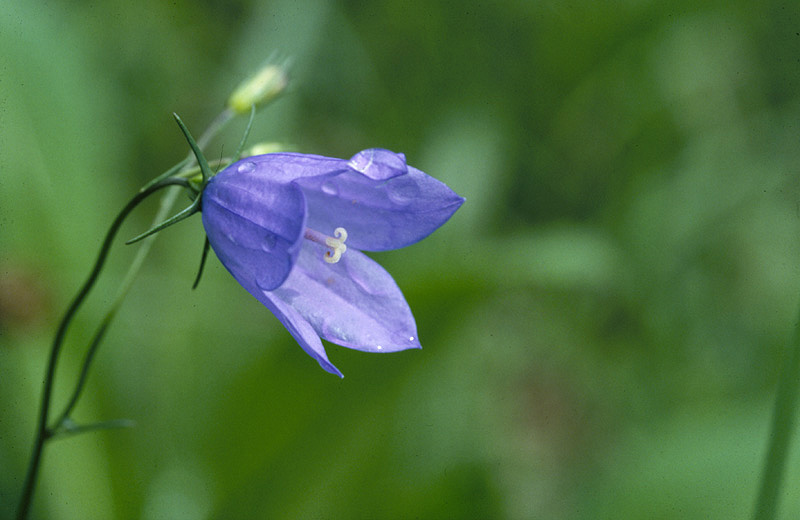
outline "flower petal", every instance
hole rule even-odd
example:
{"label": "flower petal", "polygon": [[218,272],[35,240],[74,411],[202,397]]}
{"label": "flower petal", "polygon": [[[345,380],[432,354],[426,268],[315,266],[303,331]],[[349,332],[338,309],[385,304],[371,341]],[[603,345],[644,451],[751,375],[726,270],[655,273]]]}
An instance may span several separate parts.
{"label": "flower petal", "polygon": [[390,275],[379,265],[358,250],[348,249],[337,264],[330,264],[323,261],[324,248],[311,242],[304,244],[294,269],[284,284],[274,291],[265,291],[264,295],[278,308],[290,307],[306,320],[322,338],[346,347],[369,352],[390,352],[420,347],[413,315],[400,290]]}
{"label": "flower petal", "polygon": [[269,297],[269,292],[257,290],[251,291],[266,307],[270,309],[303,349],[308,354],[316,360],[324,370],[340,377],[344,376],[329,360],[318,334],[307,320],[290,305],[280,299]]}
{"label": "flower petal", "polygon": [[216,176],[233,174],[244,184],[251,186],[258,186],[265,180],[282,183],[288,183],[299,178],[333,174],[350,169],[346,160],[310,154],[288,153],[272,153],[245,158],[231,165]]}
{"label": "flower petal", "polygon": [[[407,172],[379,181],[359,171],[352,169],[339,173],[323,176],[299,178],[296,182],[303,188],[309,209],[308,226],[324,233],[330,233],[337,227],[344,227],[348,232],[348,246],[370,251],[381,251],[404,247],[420,241],[442,225],[465,201],[443,183],[412,167],[407,167]],[[389,166],[384,162],[375,167],[375,162],[365,169],[373,175],[388,175]]]}
{"label": "flower petal", "polygon": [[306,202],[302,192],[295,184],[284,184],[262,178],[258,184],[249,185],[234,171],[230,176],[223,172],[211,179],[202,195],[202,219],[210,244],[222,263],[240,284],[253,283],[262,288],[276,288],[287,278],[299,253],[305,228]]}
{"label": "flower petal", "polygon": [[271,293],[262,290],[252,283],[242,283],[244,288],[271,311],[299,344],[303,350],[317,361],[323,369],[330,373],[343,377],[342,373],[328,360],[327,355],[319,336],[308,321],[289,305],[280,299],[268,297]]}
{"label": "flower petal", "polygon": [[[210,242],[224,266],[246,290],[270,309],[309,355],[313,356],[326,371],[342,376],[328,359],[320,338],[354,349],[372,352],[389,352],[420,347],[413,316],[398,286],[387,272],[357,249],[384,250],[402,247],[417,242],[443,224],[465,201],[445,185],[420,171],[407,166],[403,155],[380,149],[370,149],[357,154],[349,161],[312,155],[281,153],[250,157],[231,165],[209,181],[202,195],[202,219]],[[348,231],[347,251],[335,265],[322,260],[327,252],[320,239],[305,241],[304,236],[314,237],[318,235],[305,226],[326,234],[341,226]]]}

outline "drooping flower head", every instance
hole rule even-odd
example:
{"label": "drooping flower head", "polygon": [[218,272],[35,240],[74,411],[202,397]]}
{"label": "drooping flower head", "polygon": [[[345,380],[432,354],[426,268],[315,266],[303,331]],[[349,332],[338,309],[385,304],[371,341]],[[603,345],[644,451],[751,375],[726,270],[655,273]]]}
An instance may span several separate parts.
{"label": "drooping flower head", "polygon": [[308,354],[315,358],[326,371],[342,376],[328,359],[320,338],[354,349],[372,352],[388,352],[420,347],[414,318],[399,288],[387,272],[359,250],[380,251],[402,248],[423,239],[447,221],[465,200],[441,182],[406,164],[404,155],[381,149],[368,149],[347,160],[295,153],[277,153],[251,157],[232,164],[210,180],[202,193],[202,219],[210,244],[224,266],[246,290],[272,311]]}

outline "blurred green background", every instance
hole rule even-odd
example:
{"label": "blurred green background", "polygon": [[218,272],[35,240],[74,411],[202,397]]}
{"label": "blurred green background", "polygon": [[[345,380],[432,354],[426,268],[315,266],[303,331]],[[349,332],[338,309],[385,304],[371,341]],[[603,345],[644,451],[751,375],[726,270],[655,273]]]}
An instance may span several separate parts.
{"label": "blurred green background", "polygon": [[[447,183],[468,201],[449,223],[427,240],[401,251],[372,255],[394,275],[415,313],[424,350],[376,356],[329,345],[329,357],[347,376],[341,380],[324,372],[298,346],[272,315],[242,290],[213,257],[198,290],[190,291],[203,239],[199,216],[163,232],[99,354],[75,420],[86,422],[129,417],[137,427],[58,440],[47,447],[32,517],[53,519],[404,518],[618,519],[747,518],[753,510],[775,387],[800,296],[800,3],[774,0],[633,2],[221,1],[74,2],[10,0],[0,8],[0,518],[12,515],[29,454],[45,362],[56,323],[88,271],[110,220],[139,186],[182,158],[188,149],[170,114],[176,110],[197,135],[219,111],[234,85],[272,54],[293,60],[291,92],[258,115],[251,140],[288,142],[294,150],[346,158],[369,146],[405,152],[410,163]],[[95,293],[72,328],[59,373],[56,404],[63,403],[89,339],[135,252],[119,243]],[[800,450],[794,449],[781,502],[782,519],[800,516]],[[207,150],[210,158],[234,151],[245,122],[236,120]],[[149,226],[156,202],[139,209],[122,233],[131,237]]]}

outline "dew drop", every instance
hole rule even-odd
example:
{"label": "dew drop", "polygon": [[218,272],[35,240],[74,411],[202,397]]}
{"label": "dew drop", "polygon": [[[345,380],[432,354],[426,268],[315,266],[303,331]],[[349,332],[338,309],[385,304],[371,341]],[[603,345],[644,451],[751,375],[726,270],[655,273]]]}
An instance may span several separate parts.
{"label": "dew drop", "polygon": [[322,192],[328,195],[333,196],[337,196],[339,193],[339,189],[333,180],[328,180],[322,184],[321,188]]}
{"label": "dew drop", "polygon": [[400,177],[390,181],[387,185],[387,192],[390,199],[397,204],[405,206],[411,203],[420,193],[419,187],[415,181],[406,177]]}
{"label": "dew drop", "polygon": [[381,350],[384,348],[380,345],[378,345],[377,344],[376,349],[380,351]]}
{"label": "dew drop", "polygon": [[240,173],[249,173],[256,169],[254,168],[256,167],[255,163],[248,161],[244,162],[243,162],[238,166],[237,171]]}
{"label": "dew drop", "polygon": [[372,280],[369,279],[369,277],[363,269],[359,269],[359,264],[349,259],[345,264],[348,276],[363,293],[370,295],[380,295],[385,294],[385,291]]}
{"label": "dew drop", "polygon": [[298,291],[291,289],[284,288],[280,288],[275,291],[275,294],[279,296],[281,300],[285,302],[290,305],[294,305],[297,298],[301,297],[301,295]]}
{"label": "dew drop", "polygon": [[369,149],[360,152],[351,158],[349,162],[350,167],[367,177],[374,180],[386,180],[406,174],[408,170],[405,161],[405,156],[387,150],[377,149]]}
{"label": "dew drop", "polygon": [[362,173],[366,172],[368,168],[372,165],[373,161],[374,151],[372,150],[364,150],[355,155],[349,162],[349,165],[354,169]]}
{"label": "dew drop", "polygon": [[261,246],[262,249],[267,252],[271,252],[277,244],[277,238],[274,233],[266,232],[262,239]]}
{"label": "dew drop", "polygon": [[[319,329],[322,337],[330,341],[341,341],[346,343],[350,343],[354,342],[355,338],[353,338],[341,324],[337,323],[335,319],[327,319],[321,322]],[[312,320],[312,326],[314,325]]]}

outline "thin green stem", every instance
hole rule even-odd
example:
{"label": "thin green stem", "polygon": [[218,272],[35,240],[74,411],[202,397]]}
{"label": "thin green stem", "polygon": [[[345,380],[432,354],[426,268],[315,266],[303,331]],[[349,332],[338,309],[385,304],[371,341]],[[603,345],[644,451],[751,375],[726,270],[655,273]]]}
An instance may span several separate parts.
{"label": "thin green stem", "polygon": [[256,109],[255,105],[252,105],[247,125],[245,131],[234,155],[233,161],[235,162],[239,160],[243,152],[252,127],[253,122],[255,117]]}
{"label": "thin green stem", "polygon": [[53,440],[66,438],[88,432],[103,430],[116,429],[131,428],[135,426],[135,422],[128,419],[119,419],[115,420],[105,421],[88,424],[76,424],[68,419],[52,432],[50,439]]}
{"label": "thin green stem", "polygon": [[[49,410],[56,365],[67,326],[99,275],[97,265],[68,310],[57,331],[48,363],[34,447],[28,467],[16,519],[23,520],[27,517],[30,508],[40,466],[44,445],[54,434],[55,430],[65,423],[81,394],[92,362],[106,330],[131,287],[156,237],[152,235],[143,240],[114,300],[94,336],[86,355],[79,378],[69,401],[52,430],[47,425]],[[131,202],[138,200],[136,204],[157,190],[170,185],[179,185],[192,188],[184,179],[172,179],[173,175],[185,173],[194,166],[193,155],[191,151],[185,159],[172,168],[145,185]],[[229,109],[225,109],[212,122],[196,143],[197,148],[203,149],[236,114]],[[174,205],[180,190],[174,189],[167,191],[161,200],[159,211],[153,220],[154,224],[164,220]],[[121,223],[119,215],[107,236],[98,262],[102,264],[107,254],[107,246]],[[71,433],[78,433],[98,429],[91,426],[77,428]],[[134,208],[126,206],[120,214],[129,212]]]}
{"label": "thin green stem", "polygon": [[56,367],[66,333],[75,314],[97,280],[108,255],[113,240],[125,219],[135,207],[148,197],[157,191],[166,187],[178,185],[189,188],[188,182],[183,179],[165,179],[145,190],[136,194],[115,218],[102,244],[99,255],[89,276],[68,308],[58,327],[51,350],[46,372],[33,451],[26,476],[17,517],[19,519],[26,519],[29,510],[41,461],[42,454],[45,441],[53,435],[53,431],[48,426],[48,417]]}
{"label": "thin green stem", "polygon": [[[197,141],[197,146],[201,149],[205,147],[233,118],[236,114],[229,108],[221,112],[213,121]],[[179,173],[184,173],[191,169],[194,163],[194,153],[190,151],[183,160],[168,170],[152,180],[143,186],[140,191],[143,191],[158,182],[166,178],[174,176]],[[178,124],[183,128],[182,121]]]}
{"label": "thin green stem", "polygon": [[[132,262],[109,309],[104,316],[90,344],[82,365],[81,373],[68,403],[60,415],[55,424],[59,425],[69,416],[77,403],[84,387],[91,364],[107,329],[120,307],[125,297],[130,290],[157,236],[149,236],[142,241]],[[193,162],[194,154],[189,152],[186,158],[175,166],[145,185],[140,191],[144,191],[168,177],[174,175],[182,177],[196,169]],[[198,140],[198,145],[203,147],[233,118],[233,113],[229,109],[220,113]],[[158,210],[152,221],[152,226],[165,220],[173,208],[180,190],[170,188],[161,198]]]}
{"label": "thin green stem", "polygon": [[188,156],[168,170],[164,172],[160,175],[153,179],[142,187],[139,191],[144,191],[164,179],[175,176],[180,172],[184,172],[191,162],[191,156]]}
{"label": "thin green stem", "polygon": [[[226,108],[216,117],[197,141],[197,145],[201,149],[206,147],[213,137],[215,137],[224,127],[229,122],[237,115],[229,108]],[[188,156],[189,157],[193,156],[191,152]]]}
{"label": "thin green stem", "polygon": [[67,404],[62,412],[54,422],[54,429],[65,423],[78,401],[86,382],[91,364],[108,327],[116,313],[118,306],[114,306],[105,316],[97,330],[92,340],[88,349],[82,365],[81,371],[74,390]]}
{"label": "thin green stem", "polygon": [[773,520],[776,516],[784,472],[789,453],[792,434],[794,428],[800,383],[800,316],[798,316],[793,335],[787,354],[778,385],[773,414],[766,459],[764,465],[760,489],[753,518],[757,520]]}
{"label": "thin green stem", "polygon": [[[156,237],[152,236],[142,241],[132,262],[109,309],[104,316],[99,327],[95,333],[85,356],[80,375],[69,401],[55,423],[57,425],[69,416],[77,403],[84,386],[90,367],[98,348],[105,333],[120,307],[125,297],[131,288],[140,269]],[[158,222],[164,219],[169,214],[180,191],[169,189],[162,198],[159,209],[153,221]]]}

